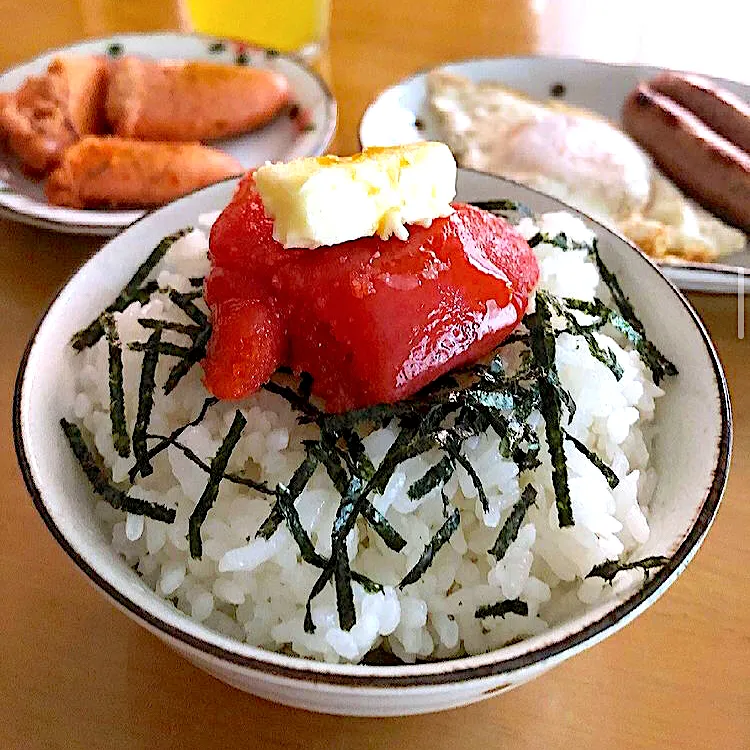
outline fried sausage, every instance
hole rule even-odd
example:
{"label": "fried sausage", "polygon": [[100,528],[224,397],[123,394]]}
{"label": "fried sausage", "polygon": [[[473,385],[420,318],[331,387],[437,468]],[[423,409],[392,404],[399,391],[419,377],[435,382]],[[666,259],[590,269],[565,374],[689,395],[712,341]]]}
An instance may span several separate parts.
{"label": "fried sausage", "polygon": [[285,77],[269,70],[207,62],[151,61],[126,56],[114,63],[106,104],[107,117],[116,135],[145,140],[172,141],[204,141],[237,134],[260,126],[271,120],[289,99],[289,85]]}
{"label": "fried sausage", "polygon": [[15,93],[8,96],[0,106],[0,128],[9,147],[18,157],[26,171],[32,174],[44,174],[58,164],[65,149],[85,135],[103,132],[104,122],[103,115],[107,81],[108,61],[103,58],[91,56],[55,58],[44,76],[30,76]]}
{"label": "fried sausage", "polygon": [[132,141],[114,137],[102,137],[88,136],[66,150],[60,166],[49,176],[45,189],[48,200],[53,204],[77,208],[108,207],[149,207],[160,205],[213,182],[243,172],[242,167],[234,158],[223,152],[198,144],[147,142]]}
{"label": "fried sausage", "polygon": [[714,131],[750,154],[750,105],[729,91],[717,87],[708,80],[696,75],[682,75],[666,72],[657,76],[649,82],[650,87],[656,92],[669,97],[709,125]]}
{"label": "fried sausage", "polygon": [[670,98],[656,92],[646,84],[640,84],[626,99],[622,113],[624,129],[651,155],[658,166],[682,189],[721,218],[748,232],[750,228],[750,155],[715,132],[700,119]]}

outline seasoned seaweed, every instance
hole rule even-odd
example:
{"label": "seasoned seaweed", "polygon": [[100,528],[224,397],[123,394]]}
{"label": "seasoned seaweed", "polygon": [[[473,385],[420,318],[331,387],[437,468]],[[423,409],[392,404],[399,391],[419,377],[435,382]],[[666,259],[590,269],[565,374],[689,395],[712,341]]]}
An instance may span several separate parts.
{"label": "seasoned seaweed", "polygon": [[510,613],[524,616],[528,616],[528,603],[517,599],[511,600],[504,600],[495,604],[479,606],[475,612],[475,618],[480,619],[488,617],[504,617]]}
{"label": "seasoned seaweed", "polygon": [[419,580],[432,563],[436,554],[450,538],[460,524],[460,514],[458,509],[454,509],[452,514],[447,519],[425,547],[418,561],[397,585],[401,589]]}
{"label": "seasoned seaweed", "polygon": [[600,471],[612,489],[618,486],[619,480],[615,473],[600,457],[579,440],[565,431],[565,439],[570,440],[579,452],[580,452]]}
{"label": "seasoned seaweed", "polygon": [[157,327],[150,336],[144,347],[144,354],[139,387],[137,415],[132,437],[133,450],[136,460],[136,469],[144,477],[150,475],[153,471],[147,449],[146,434],[154,402],[155,380],[155,375],[159,357],[159,348],[161,343],[162,329]]}
{"label": "seasoned seaweed", "polygon": [[584,339],[592,356],[607,367],[618,381],[623,377],[623,370],[611,349],[603,349],[590,329],[580,324],[574,312],[566,307],[564,303],[551,295],[547,295],[546,299],[556,313],[564,318],[570,332]]}
{"label": "seasoned seaweed", "polygon": [[[159,262],[169,250],[176,240],[191,232],[193,228],[187,227],[163,238],[154,249],[125,286],[113,303],[106,308],[105,313],[122,312],[135,301],[143,301],[141,286]],[[94,345],[104,334],[104,322],[101,313],[91,324],[74,335],[71,343],[74,348],[79,351]],[[146,300],[151,296],[149,290]],[[150,289],[155,289],[155,283]]]}
{"label": "seasoned seaweed", "polygon": [[501,200],[481,201],[471,201],[471,204],[480,209],[488,211],[513,223],[517,223],[522,218],[533,217],[533,213],[529,207],[518,201],[507,199],[499,199]]}
{"label": "seasoned seaweed", "polygon": [[307,563],[321,568],[325,567],[327,561],[317,553],[309,536],[303,527],[294,504],[294,499],[291,490],[279,485],[278,490],[278,505],[281,514],[286,522],[289,529],[299,548],[301,558]]}
{"label": "seasoned seaweed", "polygon": [[525,320],[531,336],[531,349],[544,374],[539,378],[540,407],[545,423],[545,432],[552,464],[552,478],[560,527],[572,526],[574,522],[568,482],[567,469],[563,444],[563,431],[561,425],[562,407],[560,389],[556,387],[558,381],[555,360],[555,333],[551,323],[551,312],[544,295],[537,294],[536,309],[533,314],[527,314]]}
{"label": "seasoned seaweed", "polygon": [[223,476],[233,451],[247,422],[246,418],[237,410],[229,430],[217,452],[211,462],[208,482],[198,502],[189,519],[189,528],[188,537],[191,557],[200,559],[202,555],[202,540],[199,531],[218,495],[220,482]]}
{"label": "seasoned seaweed", "polygon": [[517,538],[519,531],[527,512],[531,505],[535,503],[537,496],[537,492],[533,485],[529,484],[524,489],[519,499],[514,506],[510,514],[504,523],[498,536],[493,546],[487,551],[498,560],[502,560],[507,552],[509,547]]}
{"label": "seasoned seaweed", "polygon": [[[219,401],[214,397],[210,397],[205,400],[197,417],[193,420],[177,428],[168,436],[161,438],[159,443],[148,451],[147,456],[149,460],[166,448],[171,444],[175,443],[181,434],[188,428],[196,425],[203,421],[210,407]],[[139,472],[139,467],[137,463],[129,472],[130,483],[134,482]],[[147,438],[155,436],[147,434]]]}
{"label": "seasoned seaweed", "polygon": [[616,560],[610,560],[595,566],[591,570],[586,577],[591,578],[596,577],[603,578],[607,583],[612,584],[616,575],[620,572],[630,570],[641,569],[647,577],[649,572],[662,567],[669,561],[669,557],[659,556],[650,556],[636,561],[628,562],[623,562]]}
{"label": "seasoned seaweed", "polygon": [[112,431],[113,444],[117,452],[121,457],[126,458],[130,456],[130,439],[128,434],[125,413],[125,398],[123,380],[122,348],[117,332],[113,316],[107,312],[103,317],[103,323],[108,343],[109,379],[110,407],[110,419]]}
{"label": "seasoned seaweed", "polygon": [[569,307],[583,312],[599,319],[599,325],[602,326],[608,323],[627,338],[636,350],[643,361],[651,371],[654,383],[658,385],[665,376],[679,374],[676,366],[662,354],[650,340],[646,337],[641,323],[637,319],[629,320],[623,315],[617,313],[598,300],[591,302],[573,299],[565,299],[565,304]]}
{"label": "seasoned seaweed", "polygon": [[74,454],[95,492],[114,508],[138,515],[143,515],[167,523],[173,523],[177,514],[174,509],[137,498],[131,497],[113,484],[109,472],[104,466],[103,458],[95,449],[87,446],[80,429],[75,425],[65,419],[61,419],[60,424]]}
{"label": "seasoned seaweed", "polygon": [[435,488],[445,484],[451,477],[455,469],[455,463],[453,458],[446,454],[438,463],[429,468],[422,477],[417,480],[411,485],[407,491],[409,498],[413,500],[420,499]]}

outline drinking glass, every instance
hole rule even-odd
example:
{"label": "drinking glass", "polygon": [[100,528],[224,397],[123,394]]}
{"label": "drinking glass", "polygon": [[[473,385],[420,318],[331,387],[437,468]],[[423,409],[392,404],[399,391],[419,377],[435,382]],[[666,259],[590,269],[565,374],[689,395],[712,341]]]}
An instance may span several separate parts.
{"label": "drinking glass", "polygon": [[311,63],[317,62],[326,51],[330,11],[330,0],[183,0],[186,19],[194,30],[215,36],[240,40],[281,51],[296,53]]}

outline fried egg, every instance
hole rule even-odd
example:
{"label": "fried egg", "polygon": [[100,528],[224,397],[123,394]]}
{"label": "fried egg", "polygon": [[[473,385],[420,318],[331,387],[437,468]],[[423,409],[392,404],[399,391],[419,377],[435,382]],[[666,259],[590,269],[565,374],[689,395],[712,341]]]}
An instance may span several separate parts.
{"label": "fried egg", "polygon": [[473,82],[466,78],[435,70],[427,78],[430,108],[437,122],[441,139],[452,149],[460,165],[492,173],[516,180],[562,200],[624,233],[647,252],[659,258],[676,258],[684,260],[710,260],[719,255],[742,250],[746,241],[742,233],[725,225],[692,202],[655,169],[649,157],[624,133],[611,122],[588,111],[572,108],[557,102],[538,102],[493,82]]}

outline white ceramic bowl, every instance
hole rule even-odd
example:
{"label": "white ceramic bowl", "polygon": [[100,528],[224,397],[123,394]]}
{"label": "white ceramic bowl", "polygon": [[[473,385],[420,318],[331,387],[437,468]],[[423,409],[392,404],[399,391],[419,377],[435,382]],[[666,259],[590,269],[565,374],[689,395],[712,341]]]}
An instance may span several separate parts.
{"label": "white ceramic bowl", "polygon": [[[540,635],[489,653],[448,661],[399,666],[333,665],[279,654],[243,644],[193,621],[152,592],[111,548],[94,515],[90,489],[59,428],[58,385],[64,369],[63,348],[72,335],[103,309],[116,295],[161,236],[194,222],[198,214],[220,208],[230,200],[235,182],[229,181],[204,189],[151,213],[114,239],[77,272],[50,307],[29,344],[19,370],[14,403],[14,431],[19,462],[34,503],[53,535],[79,568],[120,609],[200,667],[228,683],[265,698],[314,711],[355,715],[400,715],[433,711],[473,702],[521,684],[617,631],[650,605],[673,583],[697,550],[711,524],[725,486],[731,447],[731,416],[727,388],[718,357],[699,318],[689,304],[648,259],[627,242],[586,218],[599,235],[601,256],[619,278],[654,341],[679,368],[679,376],[668,381],[667,394],[658,405],[659,429],[651,455],[660,477],[651,515],[652,536],[641,554],[670,553],[670,561],[637,591],[624,594]],[[538,211],[568,209],[557,201],[516,184],[476,172],[461,171],[459,178],[460,200],[517,199]]]}

